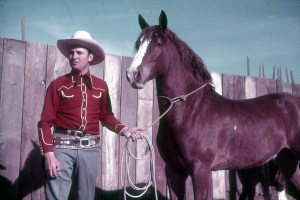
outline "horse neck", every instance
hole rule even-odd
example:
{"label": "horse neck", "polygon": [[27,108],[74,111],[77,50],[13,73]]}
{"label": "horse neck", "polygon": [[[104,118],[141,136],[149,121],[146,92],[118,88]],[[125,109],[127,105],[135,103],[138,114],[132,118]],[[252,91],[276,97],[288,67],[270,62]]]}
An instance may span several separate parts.
{"label": "horse neck", "polygon": [[170,65],[169,68],[168,74],[160,76],[161,77],[156,78],[157,94],[160,96],[165,96],[170,98],[174,98],[183,95],[187,94],[205,84],[204,82],[202,83],[196,80],[196,79],[192,74],[179,65]]}

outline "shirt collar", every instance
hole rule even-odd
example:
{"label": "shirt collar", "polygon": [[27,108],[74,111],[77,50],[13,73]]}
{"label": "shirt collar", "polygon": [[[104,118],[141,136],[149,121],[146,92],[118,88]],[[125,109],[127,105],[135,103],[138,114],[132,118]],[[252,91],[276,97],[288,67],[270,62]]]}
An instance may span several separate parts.
{"label": "shirt collar", "polygon": [[72,82],[72,83],[76,83],[75,82],[79,77],[80,76],[85,76],[85,75],[91,78],[91,75],[89,70],[88,72],[84,74],[80,74],[79,72],[76,72],[72,70],[71,72]]}

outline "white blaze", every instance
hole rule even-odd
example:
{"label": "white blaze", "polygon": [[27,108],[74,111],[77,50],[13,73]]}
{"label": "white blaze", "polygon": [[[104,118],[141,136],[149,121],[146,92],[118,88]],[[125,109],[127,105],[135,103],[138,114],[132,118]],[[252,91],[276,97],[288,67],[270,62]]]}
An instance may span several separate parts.
{"label": "white blaze", "polygon": [[134,58],[130,68],[132,69],[130,70],[137,70],[138,66],[142,63],[143,58],[146,53],[147,48],[150,42],[149,40],[145,40],[140,46],[138,51]]}

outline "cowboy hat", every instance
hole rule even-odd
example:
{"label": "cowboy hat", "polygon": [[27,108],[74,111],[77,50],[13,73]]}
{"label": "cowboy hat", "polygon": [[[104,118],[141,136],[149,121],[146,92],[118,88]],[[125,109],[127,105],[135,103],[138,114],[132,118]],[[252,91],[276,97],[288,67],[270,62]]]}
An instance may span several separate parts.
{"label": "cowboy hat", "polygon": [[69,55],[71,47],[77,45],[85,47],[89,49],[94,54],[94,58],[93,59],[90,63],[90,65],[95,65],[103,61],[105,57],[105,54],[103,49],[100,44],[96,41],[92,39],[91,35],[88,32],[84,31],[77,31],[72,35],[71,39],[61,39],[57,41],[57,46],[60,51],[65,57],[69,58]]}

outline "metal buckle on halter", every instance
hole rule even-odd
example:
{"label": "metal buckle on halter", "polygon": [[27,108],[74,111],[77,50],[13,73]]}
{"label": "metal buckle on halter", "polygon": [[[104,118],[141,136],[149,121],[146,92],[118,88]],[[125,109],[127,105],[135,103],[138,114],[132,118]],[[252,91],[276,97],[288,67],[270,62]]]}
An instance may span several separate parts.
{"label": "metal buckle on halter", "polygon": [[80,139],[79,144],[81,148],[88,147],[86,146],[91,146],[91,140],[88,138],[82,138],[84,139]]}

